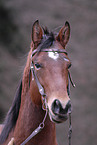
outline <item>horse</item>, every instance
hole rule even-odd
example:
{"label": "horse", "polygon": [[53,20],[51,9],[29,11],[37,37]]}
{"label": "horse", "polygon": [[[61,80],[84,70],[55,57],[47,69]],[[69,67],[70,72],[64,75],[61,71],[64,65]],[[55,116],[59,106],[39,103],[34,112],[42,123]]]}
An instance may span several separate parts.
{"label": "horse", "polygon": [[37,19],[32,26],[31,43],[30,51],[29,51],[25,68],[24,69],[23,75],[19,83],[12,105],[9,110],[3,125],[2,130],[0,137],[0,145],[5,145],[10,144],[11,140],[14,140],[14,145],[25,145],[23,144],[32,145],[57,145],[56,134],[56,130],[55,123],[61,123],[67,120],[69,115],[72,111],[71,101],[69,94],[69,83],[71,79],[70,77],[69,68],[71,67],[71,63],[67,53],[65,49],[70,37],[70,27],[69,22],[66,21],[62,28],[60,30],[58,34],[54,34],[53,32],[49,32],[48,28],[42,28]]}

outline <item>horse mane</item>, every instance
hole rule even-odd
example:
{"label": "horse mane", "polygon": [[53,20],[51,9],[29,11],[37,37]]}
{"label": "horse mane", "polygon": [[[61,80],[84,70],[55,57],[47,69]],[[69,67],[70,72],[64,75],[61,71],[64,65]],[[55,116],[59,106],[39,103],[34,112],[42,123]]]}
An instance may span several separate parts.
{"label": "horse mane", "polygon": [[7,114],[6,118],[4,122],[4,127],[1,133],[0,138],[0,145],[4,143],[4,142],[7,138],[10,132],[15,126],[18,116],[21,102],[21,96],[22,84],[22,80],[21,80],[17,89],[16,94],[15,96],[11,107]]}

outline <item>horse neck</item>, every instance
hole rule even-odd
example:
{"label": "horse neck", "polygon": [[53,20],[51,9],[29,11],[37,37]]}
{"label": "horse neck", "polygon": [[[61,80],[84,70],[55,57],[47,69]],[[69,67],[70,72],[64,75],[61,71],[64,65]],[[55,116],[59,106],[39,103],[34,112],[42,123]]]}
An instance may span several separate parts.
{"label": "horse neck", "polygon": [[[30,88],[29,90],[29,75],[31,60],[29,60],[31,55],[31,51],[30,50],[28,57],[27,63],[25,68],[24,71],[24,75],[22,85],[21,105],[20,108],[18,119],[15,127],[14,134],[15,142],[17,145],[24,141],[32,132],[32,131],[36,129],[43,120],[45,113],[46,112],[42,110],[42,104],[39,105],[40,100],[36,105],[34,101],[33,103],[33,98],[39,98],[41,97],[38,91],[38,89],[34,80],[34,82],[31,81]],[[35,144],[40,144],[45,145],[43,144],[50,145],[56,145],[55,124],[50,121],[49,116],[47,116],[44,129],[32,139],[29,141],[28,145],[32,144],[37,145]],[[34,95],[33,93],[33,89],[35,93]],[[31,91],[32,89],[32,93],[31,95]],[[31,98],[32,96],[32,100]]]}
{"label": "horse neck", "polygon": [[[42,122],[45,115],[45,111],[43,111],[41,106],[39,105],[35,105],[37,104],[33,103],[29,94],[28,92],[25,97],[25,101],[22,95],[21,101],[23,100],[23,102],[21,102],[21,104],[19,115],[16,125],[14,133],[15,142],[17,145],[24,141],[32,132],[33,131],[38,127],[41,122]],[[44,144],[49,145],[56,145],[56,134],[55,127],[54,123],[51,122],[49,118],[49,117],[48,115],[45,122],[45,126],[43,130],[32,139],[29,141],[28,145],[32,144],[37,145],[37,144],[40,145],[38,144],[46,145]]]}

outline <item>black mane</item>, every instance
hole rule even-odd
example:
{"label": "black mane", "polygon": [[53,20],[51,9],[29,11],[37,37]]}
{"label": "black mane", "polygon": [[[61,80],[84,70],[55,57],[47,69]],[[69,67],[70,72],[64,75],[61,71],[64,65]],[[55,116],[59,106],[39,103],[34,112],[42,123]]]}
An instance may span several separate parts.
{"label": "black mane", "polygon": [[0,136],[0,145],[2,145],[7,138],[9,134],[12,129],[13,128],[14,128],[18,117],[21,101],[21,96],[22,84],[22,80],[21,80],[17,89],[16,94],[14,98],[13,103],[10,109],[11,110],[9,110],[4,123],[4,128]]}
{"label": "black mane", "polygon": [[54,34],[52,32],[48,33],[50,32],[46,29],[47,30],[44,30],[45,35],[44,33],[43,38],[41,41],[40,45],[38,47],[39,52],[43,49],[51,47],[53,44],[53,43],[55,40]]}

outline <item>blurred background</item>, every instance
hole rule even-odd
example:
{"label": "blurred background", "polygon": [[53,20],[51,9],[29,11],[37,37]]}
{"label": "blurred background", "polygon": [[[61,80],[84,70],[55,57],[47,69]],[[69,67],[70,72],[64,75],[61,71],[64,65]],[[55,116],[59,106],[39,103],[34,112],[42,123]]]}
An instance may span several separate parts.
{"label": "blurred background", "polygon": [[[72,134],[72,145],[97,145],[97,0],[34,0],[0,0],[0,122],[1,124],[5,117],[10,106],[11,106],[18,83],[22,75],[26,60],[26,57],[30,49],[31,35],[31,31],[32,25],[36,19],[39,19],[41,26],[46,26],[52,31],[58,32],[60,27],[64,25],[65,21],[69,21],[71,28],[71,37],[66,49],[69,55],[69,57],[72,63],[71,71],[72,77],[76,85],[75,89],[71,87],[71,97],[73,109],[72,118],[73,133]],[[68,128],[69,124],[67,120],[67,122],[57,125],[57,138],[59,145],[68,145]]]}

